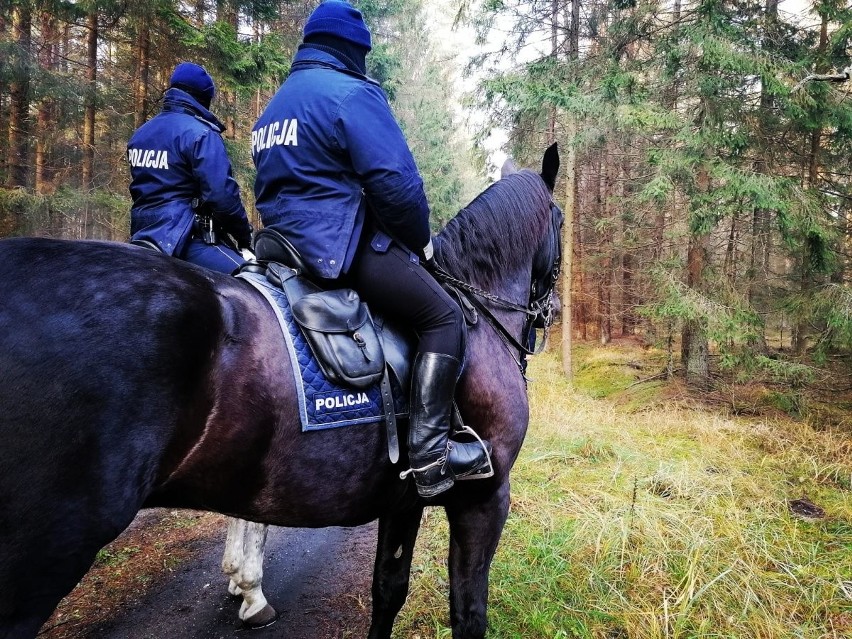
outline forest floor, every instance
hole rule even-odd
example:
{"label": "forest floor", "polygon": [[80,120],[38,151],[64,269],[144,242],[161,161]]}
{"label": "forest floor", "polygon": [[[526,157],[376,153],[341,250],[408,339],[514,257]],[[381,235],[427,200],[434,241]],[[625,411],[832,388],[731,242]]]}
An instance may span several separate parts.
{"label": "forest floor", "polygon": [[[779,380],[736,384],[717,373],[712,391],[695,394],[678,381],[657,377],[665,369],[666,355],[630,339],[605,346],[581,344],[574,349],[574,383],[562,375],[558,344],[530,363],[531,422],[525,445],[513,470],[511,511],[491,572],[489,617],[491,638],[558,639],[568,638],[641,639],[710,637],[838,639],[852,637],[852,374],[848,362],[833,362],[831,372],[819,372],[810,385],[793,388]],[[398,637],[447,637],[446,572],[447,526],[442,513],[436,510],[420,531],[411,594],[397,626]]]}
{"label": "forest floor", "polygon": [[[513,472],[512,510],[492,569],[489,617],[492,638],[557,639],[571,637],[599,637],[603,639],[712,636],[838,638],[852,635],[852,369],[847,362],[833,362],[809,384],[794,388],[778,380],[738,384],[717,375],[713,391],[695,394],[678,381],[658,377],[665,368],[665,354],[628,339],[606,346],[577,344],[573,385],[561,373],[557,345],[530,363],[531,424],[527,440]],[[159,510],[143,513],[129,530],[101,552],[93,569],[63,602],[43,632],[48,639],[112,636],[101,632],[112,620],[159,589],[170,588],[175,573],[203,560],[215,568],[224,540],[224,518],[218,515]],[[393,636],[405,639],[447,637],[447,526],[441,511],[427,511],[414,560],[411,592]],[[359,636],[369,615],[368,552],[363,544],[351,566],[360,572],[353,589],[363,594],[340,602],[355,633],[329,636]],[[219,573],[205,576],[220,599],[226,583]],[[225,613],[234,632],[236,603]],[[277,593],[266,591],[273,604]]]}

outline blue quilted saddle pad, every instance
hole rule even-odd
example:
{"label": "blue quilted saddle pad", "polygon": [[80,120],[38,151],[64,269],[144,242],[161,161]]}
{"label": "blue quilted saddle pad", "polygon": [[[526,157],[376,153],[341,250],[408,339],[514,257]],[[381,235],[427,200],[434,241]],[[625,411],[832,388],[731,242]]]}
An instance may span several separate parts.
{"label": "blue quilted saddle pad", "polygon": [[[292,372],[296,384],[302,430],[311,431],[384,421],[379,383],[363,389],[358,389],[333,383],[325,377],[310,347],[293,317],[289,301],[283,290],[270,283],[264,275],[246,272],[237,276],[251,284],[264,296],[276,314],[290,357]],[[395,376],[390,374],[395,410],[398,416],[408,416],[407,398],[401,389]]]}

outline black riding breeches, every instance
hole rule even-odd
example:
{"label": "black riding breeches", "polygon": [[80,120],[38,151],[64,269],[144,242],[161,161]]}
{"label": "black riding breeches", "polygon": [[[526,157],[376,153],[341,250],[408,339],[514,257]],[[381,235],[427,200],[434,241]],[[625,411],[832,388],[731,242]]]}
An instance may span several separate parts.
{"label": "black riding breeches", "polygon": [[418,352],[446,353],[462,361],[464,353],[465,326],[463,314],[458,305],[426,270],[411,258],[409,252],[392,243],[386,252],[381,253],[374,250],[369,244],[362,243],[345,277],[348,284],[356,290],[372,311],[412,327],[419,337]]}

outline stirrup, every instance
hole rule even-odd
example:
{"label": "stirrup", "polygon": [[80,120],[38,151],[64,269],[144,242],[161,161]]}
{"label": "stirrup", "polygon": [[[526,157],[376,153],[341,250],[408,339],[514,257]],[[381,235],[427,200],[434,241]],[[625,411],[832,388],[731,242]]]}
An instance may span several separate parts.
{"label": "stirrup", "polygon": [[[471,435],[479,444],[482,449],[486,459],[486,463],[466,473],[454,475],[455,480],[461,481],[479,479],[485,479],[493,476],[494,471],[490,453],[484,442],[478,434],[469,426],[462,424],[453,434],[464,434]],[[431,469],[445,464],[449,464],[449,446],[452,446],[452,440],[449,441],[447,452],[434,461],[424,466],[416,468],[412,467],[400,473],[400,479],[404,480],[410,475],[416,472],[424,472]]]}
{"label": "stirrup", "polygon": [[472,435],[482,448],[486,458],[485,464],[465,474],[456,475],[455,480],[462,481],[491,478],[494,475],[494,471],[490,453],[484,442],[476,432],[469,426],[462,423],[460,428],[455,431],[455,434],[467,434]]}

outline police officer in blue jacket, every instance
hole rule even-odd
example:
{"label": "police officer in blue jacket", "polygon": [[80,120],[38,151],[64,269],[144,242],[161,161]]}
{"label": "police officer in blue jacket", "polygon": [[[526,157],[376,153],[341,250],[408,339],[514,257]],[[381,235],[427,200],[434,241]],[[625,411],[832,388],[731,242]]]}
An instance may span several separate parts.
{"label": "police officer in blue jacket", "polygon": [[465,347],[465,327],[462,311],[423,266],[432,256],[428,208],[423,183],[405,139],[378,84],[366,76],[366,56],[371,48],[371,35],[359,11],[342,0],[328,0],[317,7],[306,22],[303,41],[294,58],[289,77],[274,96],[252,130],[252,154],[257,170],[255,185],[256,202],[264,225],[278,230],[294,244],[315,277],[355,288],[372,309],[413,327],[420,340],[414,366],[408,455],[420,495],[429,498],[450,488],[455,480],[486,476],[490,463],[484,445],[449,440],[450,413]]}
{"label": "police officer in blue jacket", "polygon": [[130,191],[133,202],[131,210],[131,240],[155,244],[162,252],[220,272],[231,273],[244,263],[241,253],[211,237],[209,225],[211,218],[219,228],[233,237],[239,249],[250,249],[252,233],[221,135],[225,127],[208,109],[216,91],[213,80],[203,67],[185,61],[176,67],[170,79],[170,88],[166,91],[161,112],[137,130],[128,143],[127,150],[131,176]]}

